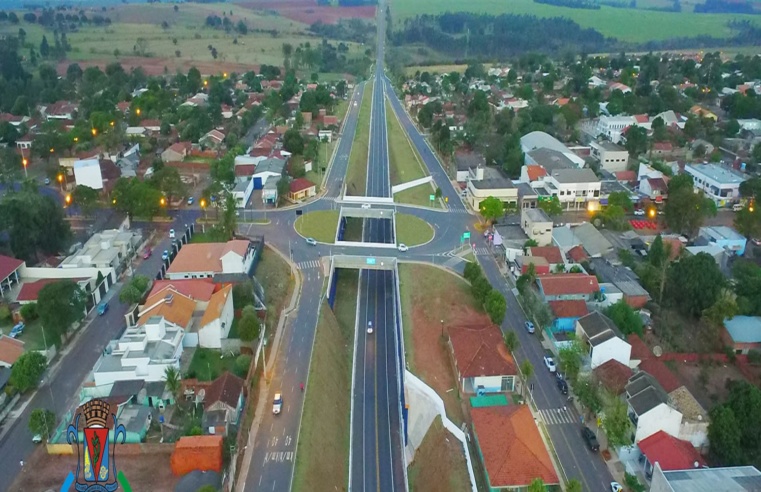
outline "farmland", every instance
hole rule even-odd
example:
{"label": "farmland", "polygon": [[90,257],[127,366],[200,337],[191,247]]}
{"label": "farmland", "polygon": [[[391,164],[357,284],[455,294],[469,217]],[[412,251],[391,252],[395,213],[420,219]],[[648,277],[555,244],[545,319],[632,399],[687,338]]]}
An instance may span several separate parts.
{"label": "farmland", "polygon": [[603,6],[598,10],[575,9],[536,3],[532,0],[475,0],[465,3],[452,0],[417,0],[413,2],[401,0],[391,0],[391,10],[396,25],[402,24],[404,19],[424,14],[434,15],[449,12],[468,12],[495,15],[503,14],[532,15],[540,18],[557,17],[567,17],[585,28],[594,28],[606,36],[614,37],[622,41],[642,43],[655,40],[703,35],[725,38],[732,36],[732,32],[726,25],[729,20],[747,20],[761,26],[761,17],[750,15],[720,14],[697,14],[690,12],[681,12],[677,13],[617,8]]}

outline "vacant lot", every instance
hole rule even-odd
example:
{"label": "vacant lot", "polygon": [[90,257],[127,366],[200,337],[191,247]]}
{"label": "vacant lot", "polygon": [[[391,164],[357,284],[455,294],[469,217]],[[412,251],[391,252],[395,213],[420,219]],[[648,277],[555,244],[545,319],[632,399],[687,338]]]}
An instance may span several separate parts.
{"label": "vacant lot", "polygon": [[713,406],[724,401],[729,393],[727,382],[732,381],[737,381],[745,379],[738,369],[732,364],[723,364],[706,362],[698,363],[687,363],[667,360],[666,364],[706,410],[710,410]]}
{"label": "vacant lot", "polygon": [[371,107],[373,87],[373,83],[367,83],[364,88],[363,98],[357,123],[355,134],[350,153],[346,179],[346,194],[356,196],[364,196],[366,191],[370,125]]}
{"label": "vacant lot", "polygon": [[452,0],[392,0],[391,10],[397,25],[402,25],[404,18],[426,14],[433,15],[449,12],[469,12],[495,15],[504,14],[515,14],[532,15],[545,18],[552,17],[566,17],[576,22],[583,27],[596,29],[606,36],[614,37],[624,41],[643,42],[680,37],[692,37],[704,34],[719,37],[728,37],[732,35],[726,24],[730,20],[748,20],[755,24],[761,23],[759,16],[726,14],[697,14],[690,12],[671,13],[631,9],[622,9],[603,6],[598,10],[575,9],[536,3],[531,0],[512,0],[508,2],[500,0],[475,0],[465,3]]}
{"label": "vacant lot", "polygon": [[263,9],[276,11],[284,17],[308,24],[311,24],[318,21],[327,24],[332,24],[336,23],[341,19],[359,18],[366,19],[372,19],[375,15],[375,6],[370,6],[348,7],[326,6],[318,6],[316,0],[260,0],[262,1],[253,0],[242,5],[254,9]]}
{"label": "vacant lot", "polygon": [[301,430],[299,436],[293,482],[293,491],[326,490],[345,490],[348,482],[348,461],[350,434],[350,414],[351,376],[358,273],[352,270],[343,270],[338,283],[334,315],[327,303],[323,303],[317,329],[309,376]]}
{"label": "vacant lot", "polygon": [[400,277],[401,299],[403,310],[404,336],[407,363],[411,371],[432,387],[443,400],[448,418],[459,425],[464,421],[464,417],[460,399],[446,344],[442,337],[442,328],[450,325],[466,323],[489,323],[488,317],[481,310],[471,296],[469,284],[457,276],[435,267],[403,264],[399,266]]}
{"label": "vacant lot", "polygon": [[307,238],[314,238],[316,241],[326,243],[333,243],[335,238],[339,215],[339,210],[325,210],[323,211],[315,211],[304,214],[296,219],[295,226],[296,231],[301,235]]}
{"label": "vacant lot", "polygon": [[187,377],[191,378],[195,378],[201,381],[212,381],[222,374],[227,371],[234,373],[234,368],[236,357],[229,354],[223,354],[218,350],[199,347],[196,348],[187,373]]}
{"label": "vacant lot", "polygon": [[255,271],[255,277],[261,284],[265,294],[265,302],[269,315],[266,319],[267,333],[273,334],[273,330],[277,325],[281,312],[290,302],[294,286],[294,281],[289,264],[280,255],[265,246],[262,257]]}
{"label": "vacant lot", "polygon": [[429,428],[421,445],[417,450],[413,461],[408,468],[409,489],[416,492],[458,492],[470,489],[470,484],[464,452],[461,442],[452,436],[442,425],[441,418],[437,416]]}
{"label": "vacant lot", "polygon": [[[62,455],[48,455],[44,446],[38,446],[34,452],[25,463],[23,469],[9,488],[9,492],[60,490],[69,472],[76,473],[77,457]],[[118,469],[123,472],[133,491],[137,492],[141,491],[172,492],[179,481],[179,477],[173,477],[170,466],[170,452],[157,454],[148,454],[132,456],[117,454],[116,458]]]}

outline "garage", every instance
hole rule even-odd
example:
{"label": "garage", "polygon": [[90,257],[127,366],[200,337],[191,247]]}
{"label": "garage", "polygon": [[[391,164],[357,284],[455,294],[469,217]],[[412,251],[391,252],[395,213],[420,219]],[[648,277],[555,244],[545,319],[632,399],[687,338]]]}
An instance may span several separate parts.
{"label": "garage", "polygon": [[261,189],[263,188],[263,184],[262,179],[261,177],[254,177],[253,179],[254,185],[254,189]]}

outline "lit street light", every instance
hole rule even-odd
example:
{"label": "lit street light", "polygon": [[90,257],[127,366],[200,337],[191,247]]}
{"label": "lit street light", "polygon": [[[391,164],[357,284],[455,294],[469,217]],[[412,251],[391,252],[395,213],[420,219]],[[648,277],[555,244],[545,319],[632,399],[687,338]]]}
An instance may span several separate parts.
{"label": "lit street light", "polygon": [[57,181],[59,182],[60,190],[61,188],[61,193],[63,193],[63,182],[64,178],[63,174],[58,174],[57,177]]}
{"label": "lit street light", "polygon": [[25,174],[25,178],[29,179],[28,178],[28,172],[27,168],[28,166],[28,162],[27,158],[23,158],[22,161],[23,166]]}

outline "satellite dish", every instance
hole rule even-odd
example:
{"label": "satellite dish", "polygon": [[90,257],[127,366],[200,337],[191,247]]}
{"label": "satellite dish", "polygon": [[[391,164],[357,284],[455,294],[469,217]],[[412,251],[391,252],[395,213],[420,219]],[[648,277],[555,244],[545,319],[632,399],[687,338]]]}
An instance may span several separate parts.
{"label": "satellite dish", "polygon": [[696,460],[693,464],[694,468],[697,468],[695,469],[699,468],[699,462],[697,461]]}
{"label": "satellite dish", "polygon": [[663,353],[663,351],[661,347],[659,346],[655,346],[653,349],[653,353],[656,357],[660,357]]}
{"label": "satellite dish", "polygon": [[206,389],[202,388],[198,390],[196,397],[196,402],[199,403],[204,401],[205,395],[205,390]]}

